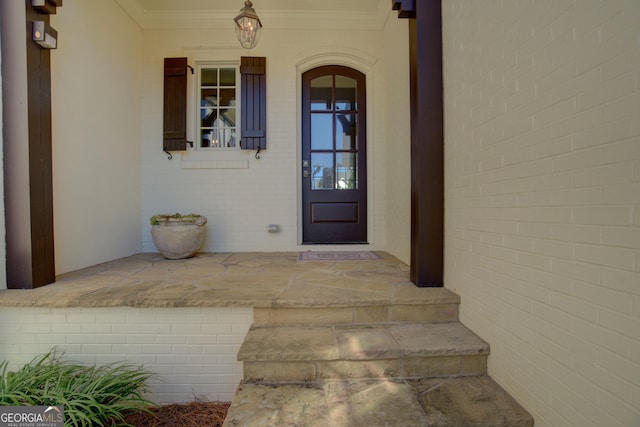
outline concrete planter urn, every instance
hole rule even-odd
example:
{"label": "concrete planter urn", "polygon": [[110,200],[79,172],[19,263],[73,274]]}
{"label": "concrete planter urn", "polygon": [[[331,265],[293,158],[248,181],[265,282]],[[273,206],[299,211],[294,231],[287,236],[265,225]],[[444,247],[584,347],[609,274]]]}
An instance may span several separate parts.
{"label": "concrete planter urn", "polygon": [[207,218],[203,216],[194,214],[185,215],[177,214],[166,215],[162,214],[151,217],[151,232],[154,244],[162,255],[168,259],[183,259],[193,257],[204,241],[206,233],[206,226]]}

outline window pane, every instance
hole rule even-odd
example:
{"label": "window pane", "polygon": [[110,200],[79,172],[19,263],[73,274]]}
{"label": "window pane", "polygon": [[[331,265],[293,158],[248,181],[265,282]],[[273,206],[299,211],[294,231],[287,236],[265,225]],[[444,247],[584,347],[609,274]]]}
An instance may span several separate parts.
{"label": "window pane", "polygon": [[324,111],[332,109],[332,100],[333,76],[323,76],[312,80],[310,83],[310,87],[311,109],[314,111]]}
{"label": "window pane", "polygon": [[203,68],[202,70],[201,68],[201,85],[204,86],[216,86],[217,84],[217,69],[215,68],[206,68],[208,69]]}
{"label": "window pane", "polygon": [[211,147],[216,148],[218,148],[222,146],[221,136],[218,128],[214,128],[212,131],[212,134]]}
{"label": "window pane", "polygon": [[350,110],[357,110],[356,97],[356,90],[357,84],[356,80],[348,77],[336,75],[336,109],[341,111]]}
{"label": "window pane", "polygon": [[336,114],[336,149],[341,150],[353,150],[357,149],[357,137],[356,114]]}
{"label": "window pane", "polygon": [[216,106],[218,105],[217,94],[217,89],[202,89],[201,92],[202,106]]}
{"label": "window pane", "polygon": [[333,133],[332,114],[315,113],[311,115],[311,150],[329,150],[333,149]]}
{"label": "window pane", "polygon": [[218,119],[218,126],[235,127],[235,109],[220,109]]}
{"label": "window pane", "polygon": [[217,109],[213,108],[203,108],[201,116],[202,116],[201,128],[209,128],[214,127],[218,117],[218,113]]}
{"label": "window pane", "polygon": [[223,145],[221,146],[231,148],[236,147],[237,143],[235,142],[237,141],[236,136],[236,130],[233,128],[224,128],[220,130],[221,138],[222,142],[223,140]]}
{"label": "window pane", "polygon": [[235,86],[235,81],[236,73],[235,69],[231,68],[224,68],[220,69],[220,86]]}
{"label": "window pane", "polygon": [[220,89],[220,106],[228,106],[235,105],[235,89]]}
{"label": "window pane", "polygon": [[311,186],[312,190],[321,190],[325,189],[329,190],[333,189],[334,181],[334,177],[333,173],[334,169],[333,162],[333,153],[311,153]]}
{"label": "window pane", "polygon": [[340,190],[343,189],[358,189],[357,176],[357,172],[356,153],[336,153],[336,179],[337,177],[336,185],[336,189]]}
{"label": "window pane", "polygon": [[213,129],[210,129],[206,130],[202,130],[201,133],[200,147],[211,147],[213,142],[215,133]]}

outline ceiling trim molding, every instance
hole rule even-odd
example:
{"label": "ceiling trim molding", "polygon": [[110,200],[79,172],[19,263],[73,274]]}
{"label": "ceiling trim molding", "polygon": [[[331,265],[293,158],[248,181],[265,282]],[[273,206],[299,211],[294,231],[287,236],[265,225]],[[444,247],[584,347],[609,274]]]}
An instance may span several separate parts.
{"label": "ceiling trim molding", "polygon": [[115,0],[118,5],[126,12],[135,23],[142,28],[144,28],[144,19],[145,11],[136,0]]}

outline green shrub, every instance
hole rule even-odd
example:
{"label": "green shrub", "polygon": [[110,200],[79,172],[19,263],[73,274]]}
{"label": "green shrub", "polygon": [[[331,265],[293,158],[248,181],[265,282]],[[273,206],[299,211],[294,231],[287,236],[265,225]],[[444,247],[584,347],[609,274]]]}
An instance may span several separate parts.
{"label": "green shrub", "polygon": [[7,372],[8,361],[0,362],[0,405],[9,406],[59,406],[63,406],[65,415],[65,426],[96,426],[127,425],[124,420],[125,415],[132,411],[145,410],[155,405],[142,397],[146,382],[152,374],[138,367],[120,362],[99,366],[84,366],[63,362],[60,355],[53,350],[47,354],[35,358],[19,370],[14,372]]}

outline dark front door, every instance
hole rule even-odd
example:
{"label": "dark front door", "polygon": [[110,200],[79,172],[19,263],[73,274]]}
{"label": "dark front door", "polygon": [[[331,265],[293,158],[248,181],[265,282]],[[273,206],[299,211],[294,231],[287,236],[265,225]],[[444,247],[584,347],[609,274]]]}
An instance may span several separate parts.
{"label": "dark front door", "polygon": [[303,73],[302,161],[303,243],[367,243],[366,119],[365,75],[351,68],[340,66],[323,66]]}

